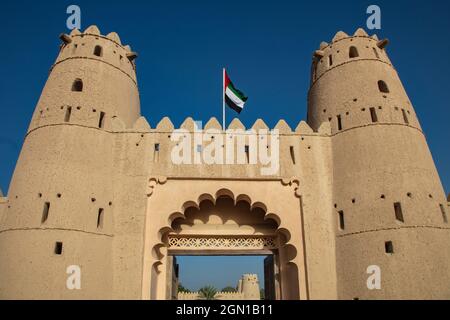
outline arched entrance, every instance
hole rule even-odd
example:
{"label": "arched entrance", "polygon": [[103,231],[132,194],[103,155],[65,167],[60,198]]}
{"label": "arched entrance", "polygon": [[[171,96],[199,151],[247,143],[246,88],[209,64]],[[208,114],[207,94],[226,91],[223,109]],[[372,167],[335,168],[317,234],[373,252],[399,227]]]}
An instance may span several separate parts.
{"label": "arched entrance", "polygon": [[[248,194],[240,194],[236,196],[228,189],[223,188],[212,194],[201,193],[197,199],[184,201],[180,211],[167,214],[167,224],[158,228],[156,238],[146,242],[151,250],[151,259],[147,260],[150,272],[144,266],[143,287],[143,296],[148,287],[149,299],[171,299],[176,298],[173,273],[172,256],[179,255],[265,255],[269,257],[265,264],[265,273],[271,280],[264,285],[266,295],[275,299],[300,299],[301,285],[301,278],[305,279],[304,270],[298,269],[299,259],[303,259],[302,255],[298,255],[298,246],[301,242],[299,229],[300,225],[293,228],[298,237],[298,242],[291,241],[292,235],[288,228],[284,227],[278,214],[268,210],[267,206],[264,202],[253,201]],[[146,280],[151,284],[146,288]],[[148,225],[155,230],[154,225]]]}

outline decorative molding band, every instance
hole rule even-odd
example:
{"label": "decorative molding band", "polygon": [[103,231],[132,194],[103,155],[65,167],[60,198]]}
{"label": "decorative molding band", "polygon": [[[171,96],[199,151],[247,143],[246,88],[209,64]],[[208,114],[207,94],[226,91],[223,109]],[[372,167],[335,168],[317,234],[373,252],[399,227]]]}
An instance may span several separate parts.
{"label": "decorative molding band", "polygon": [[208,236],[192,237],[173,235],[168,235],[168,241],[169,249],[189,249],[193,250],[206,249],[224,249],[245,250],[252,249],[250,250],[273,249],[278,248],[277,242],[277,238],[273,236],[239,236],[235,237],[221,236]]}

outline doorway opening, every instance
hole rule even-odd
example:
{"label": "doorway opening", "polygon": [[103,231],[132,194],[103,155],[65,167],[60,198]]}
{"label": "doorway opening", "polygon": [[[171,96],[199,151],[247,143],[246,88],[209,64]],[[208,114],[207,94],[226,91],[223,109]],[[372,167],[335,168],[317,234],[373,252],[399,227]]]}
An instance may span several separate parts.
{"label": "doorway opening", "polygon": [[279,285],[274,275],[278,273],[273,254],[262,254],[260,255],[178,255],[172,256],[172,299],[185,300],[276,300],[276,289]]}

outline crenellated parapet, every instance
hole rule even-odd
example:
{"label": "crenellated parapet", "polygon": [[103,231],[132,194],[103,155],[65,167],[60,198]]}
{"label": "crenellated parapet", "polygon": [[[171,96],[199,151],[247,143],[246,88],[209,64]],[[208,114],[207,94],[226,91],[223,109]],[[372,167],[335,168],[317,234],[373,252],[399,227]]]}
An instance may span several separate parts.
{"label": "crenellated parapet", "polygon": [[311,76],[311,85],[308,95],[308,122],[313,129],[317,129],[323,122],[329,122],[333,135],[350,129],[361,128],[372,125],[401,125],[411,127],[420,131],[422,130],[411,102],[406,94],[396,71],[392,65],[386,52],[387,40],[379,40],[376,35],[369,36],[364,30],[359,28],[352,37],[341,31],[336,34],[331,43],[322,42],[319,49],[314,52],[313,57]]}
{"label": "crenellated parapet", "polygon": [[311,79],[311,87],[321,77],[330,70],[344,64],[362,60],[369,60],[384,63],[392,67],[392,65],[386,53],[385,48],[389,40],[379,40],[376,35],[369,36],[364,29],[360,28],[351,36],[342,31],[337,32],[330,43],[322,42],[318,50],[313,53],[313,57]]}
{"label": "crenellated parapet", "polygon": [[69,35],[63,34],[59,37],[62,41],[59,55],[52,69],[60,63],[69,59],[79,59],[94,60],[102,62],[116,68],[125,74],[136,84],[135,61],[137,57],[137,53],[133,52],[129,45],[122,45],[119,35],[115,32],[111,32],[106,35],[101,35],[100,31],[97,26],[93,25],[81,32],[77,29],[73,29]]}

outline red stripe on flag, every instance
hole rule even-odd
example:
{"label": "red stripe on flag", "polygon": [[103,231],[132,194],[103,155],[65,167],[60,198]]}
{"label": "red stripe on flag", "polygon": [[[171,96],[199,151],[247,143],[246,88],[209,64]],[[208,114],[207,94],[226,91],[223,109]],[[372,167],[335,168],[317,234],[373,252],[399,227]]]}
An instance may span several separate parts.
{"label": "red stripe on flag", "polygon": [[229,78],[227,73],[225,69],[225,84],[224,91],[226,91],[226,89],[231,81]]}

